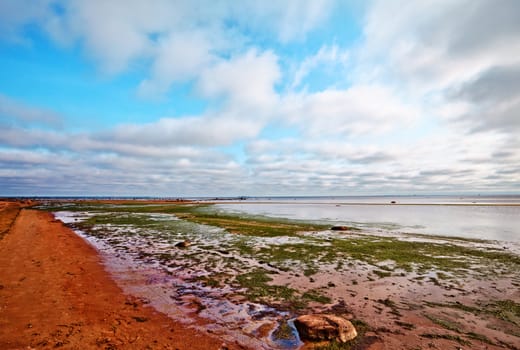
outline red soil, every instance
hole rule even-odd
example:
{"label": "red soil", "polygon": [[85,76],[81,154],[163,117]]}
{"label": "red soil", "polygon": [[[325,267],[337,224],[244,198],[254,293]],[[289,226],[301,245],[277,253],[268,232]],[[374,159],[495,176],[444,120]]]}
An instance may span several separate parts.
{"label": "red soil", "polygon": [[[222,341],[206,333],[198,331],[176,322],[136,299],[126,296],[105,271],[95,250],[72,231],[53,219],[52,214],[28,209],[19,210],[21,205],[17,203],[0,202],[0,349],[62,348],[73,349],[218,349],[223,347]],[[237,348],[229,345],[223,348]]]}

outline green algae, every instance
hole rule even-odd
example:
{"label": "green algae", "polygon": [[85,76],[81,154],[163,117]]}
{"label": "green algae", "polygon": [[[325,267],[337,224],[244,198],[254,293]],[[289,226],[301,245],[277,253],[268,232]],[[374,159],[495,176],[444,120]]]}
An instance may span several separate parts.
{"label": "green algae", "polygon": [[458,335],[447,334],[431,333],[424,333],[419,335],[422,336],[420,337],[431,339],[444,339],[454,341],[460,344],[460,345],[469,346],[471,345],[471,342],[465,339]]}
{"label": "green algae", "polygon": [[[218,227],[243,237],[299,237],[305,242],[299,243],[289,243],[256,249],[246,240],[235,243],[232,248],[243,254],[278,264],[279,268],[284,269],[296,262],[303,267],[305,275],[310,276],[319,271],[319,264],[335,264],[339,267],[343,266],[345,260],[350,259],[364,262],[379,268],[373,272],[381,278],[391,275],[380,270],[389,270],[376,264],[386,261],[394,262],[393,270],[399,269],[409,272],[427,273],[429,271],[437,271],[438,278],[447,279],[449,275],[444,272],[450,272],[459,277],[471,272],[484,275],[493,267],[500,267],[507,273],[518,270],[520,266],[520,257],[510,253],[492,249],[482,249],[456,244],[458,242],[484,242],[480,240],[472,240],[457,238],[438,237],[443,243],[374,236],[361,234],[333,237],[326,242],[310,235],[300,237],[299,232],[313,232],[325,230],[329,226],[301,221],[230,213],[217,210],[210,204],[177,203],[165,204],[127,203],[118,205],[92,202],[73,202],[47,206],[47,210],[87,211],[96,214],[77,225],[84,230],[105,224],[157,228],[169,225],[174,228],[173,224],[154,220],[146,215],[154,213],[172,214],[184,221]],[[96,234],[103,235],[102,229]]]}
{"label": "green algae", "polygon": [[[124,244],[124,237],[135,235],[135,228],[141,229],[138,235],[154,237],[158,235],[170,243],[204,234],[204,230],[218,228],[216,236],[227,234],[226,239],[219,243],[198,243],[198,248],[206,251],[203,258],[199,252],[182,251],[182,256],[212,272],[218,264],[239,273],[231,282],[248,291],[244,294],[249,300],[270,303],[283,303],[287,308],[298,309],[306,307],[309,302],[330,303],[331,299],[314,291],[302,292],[288,286],[272,285],[271,271],[297,272],[309,277],[320,272],[324,266],[334,266],[338,269],[351,268],[358,264],[374,267],[372,273],[382,278],[405,272],[424,274],[435,272],[437,277],[417,276],[440,286],[440,280],[452,280],[470,274],[484,276],[491,271],[498,271],[503,275],[517,271],[520,267],[520,257],[505,251],[472,247],[466,243],[480,243],[480,240],[445,239],[441,242],[409,239],[412,235],[406,235],[405,239],[364,234],[360,232],[344,234],[336,232],[330,232],[324,236],[314,233],[326,230],[331,226],[302,221],[230,213],[217,210],[210,204],[189,204],[185,203],[157,204],[136,203],[119,205],[75,202],[46,207],[50,210],[65,210],[90,213],[88,219],[72,224],[98,237],[107,237],[115,226],[122,231],[117,237],[111,238],[108,243],[119,246]],[[488,314],[518,325],[518,304],[511,301],[499,301],[485,306]],[[206,286],[217,288],[223,285],[219,276],[210,275],[201,280]],[[139,258],[156,258],[165,263],[172,259],[171,253],[151,254],[141,252]],[[260,269],[240,263],[236,256],[254,259],[269,270]],[[151,214],[172,214],[171,220],[158,219]],[[480,313],[468,306],[466,311]],[[289,238],[275,242],[274,238]],[[395,305],[389,307],[398,314]],[[461,305],[449,306],[462,309]],[[202,229],[199,224],[206,225]]]}
{"label": "green algae", "polygon": [[309,302],[314,302],[323,304],[330,303],[332,300],[328,297],[321,294],[316,290],[310,290],[303,293],[287,286],[269,284],[274,280],[269,275],[268,271],[257,269],[256,270],[236,276],[236,280],[241,288],[247,289],[244,294],[250,301],[261,302],[268,304],[275,304],[283,309],[296,310],[307,308]]}
{"label": "green algae", "polygon": [[456,333],[461,333],[461,328],[462,326],[458,323],[452,320],[445,318],[440,318],[440,317],[429,314],[424,313],[423,316],[428,319],[435,324],[436,324],[448,330],[458,332]]}

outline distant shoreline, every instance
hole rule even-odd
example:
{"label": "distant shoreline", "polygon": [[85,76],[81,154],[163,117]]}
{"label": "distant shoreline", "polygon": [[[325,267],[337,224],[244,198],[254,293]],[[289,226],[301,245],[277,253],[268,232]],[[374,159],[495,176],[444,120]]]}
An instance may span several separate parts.
{"label": "distant shoreline", "polygon": [[232,204],[276,204],[321,205],[354,206],[386,206],[390,205],[399,206],[510,206],[515,207],[520,205],[520,195],[484,195],[478,196],[428,195],[424,196],[414,195],[402,195],[348,196],[256,196],[188,197],[171,197],[107,196],[38,196],[0,197],[4,201],[15,201],[28,200],[45,202],[46,201],[87,201],[117,204],[127,203],[158,204],[185,203]]}
{"label": "distant shoreline", "polygon": [[285,204],[289,203],[299,205],[324,205],[328,204],[332,205],[349,206],[353,206],[357,205],[364,206],[433,206],[520,206],[520,203],[398,203],[400,202],[392,203],[378,203],[350,202],[311,202],[295,201],[291,202],[285,201],[208,201],[204,203],[217,204],[238,204],[236,203],[245,204]]}

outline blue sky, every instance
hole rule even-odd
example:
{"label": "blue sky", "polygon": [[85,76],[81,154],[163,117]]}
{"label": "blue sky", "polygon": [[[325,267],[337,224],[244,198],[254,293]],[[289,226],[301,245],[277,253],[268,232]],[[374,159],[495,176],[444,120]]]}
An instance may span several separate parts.
{"label": "blue sky", "polygon": [[518,193],[520,189],[520,25],[519,1],[464,0],[407,2],[380,0],[368,1],[330,0],[266,2],[252,1],[181,1],[5,0],[0,3],[0,195],[103,195],[200,196],[246,195],[352,195],[450,193]]}

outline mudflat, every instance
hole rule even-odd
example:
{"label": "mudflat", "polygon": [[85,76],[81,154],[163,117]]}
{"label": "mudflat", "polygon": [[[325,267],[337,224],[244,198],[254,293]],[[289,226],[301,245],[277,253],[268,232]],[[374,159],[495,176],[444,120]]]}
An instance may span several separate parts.
{"label": "mudflat", "polygon": [[21,209],[21,204],[0,201],[0,232],[4,232],[0,239],[0,349],[60,348],[75,349],[207,349],[234,348],[233,344],[224,345],[222,341],[209,334],[195,330],[158,312],[141,300],[125,295],[104,269],[96,250],[48,213],[29,209]]}

